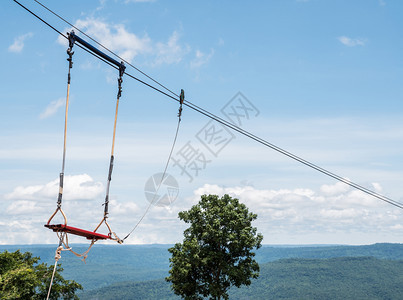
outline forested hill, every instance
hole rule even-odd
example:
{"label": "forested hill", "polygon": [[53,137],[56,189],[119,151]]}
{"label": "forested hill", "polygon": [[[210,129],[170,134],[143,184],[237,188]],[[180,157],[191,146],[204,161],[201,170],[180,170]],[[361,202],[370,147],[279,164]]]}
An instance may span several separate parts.
{"label": "forested hill", "polygon": [[[84,292],[101,288],[120,282],[128,282],[132,285],[141,285],[144,291],[144,285],[156,287],[158,282],[167,287],[162,279],[168,275],[170,255],[167,250],[171,245],[103,245],[99,243],[92,248],[86,263],[84,263],[69,252],[63,252],[60,262],[64,269],[63,276],[67,279],[75,280],[84,286]],[[388,260],[403,260],[403,244],[375,244],[363,246],[273,246],[265,245],[256,252],[256,258],[264,271],[264,263],[272,262],[286,258],[323,259],[342,257],[371,257]],[[56,245],[0,245],[0,251],[8,250],[13,251],[20,249],[24,252],[29,250],[35,256],[41,257],[42,261],[53,265]],[[75,251],[82,252],[86,250],[86,245],[73,245]],[[156,282],[149,282],[149,280],[160,280]],[[399,285],[403,285],[402,280]]]}
{"label": "forested hill", "polygon": [[259,263],[273,261],[284,258],[321,258],[344,257],[361,257],[363,256],[380,258],[380,259],[403,260],[403,244],[377,243],[378,244],[354,246],[339,245],[333,246],[328,245],[318,246],[274,246],[266,245],[264,246],[256,252],[256,257]]}
{"label": "forested hill", "polygon": [[[261,265],[261,276],[253,282],[251,286],[238,289],[234,287],[230,292],[230,299],[355,299],[402,299],[403,291],[403,261],[382,260],[371,257],[364,257],[354,258],[345,257],[341,258],[319,259],[284,259]],[[161,279],[144,282],[131,282],[117,283],[110,286],[82,294],[82,299],[181,299],[173,294],[168,283]]]}

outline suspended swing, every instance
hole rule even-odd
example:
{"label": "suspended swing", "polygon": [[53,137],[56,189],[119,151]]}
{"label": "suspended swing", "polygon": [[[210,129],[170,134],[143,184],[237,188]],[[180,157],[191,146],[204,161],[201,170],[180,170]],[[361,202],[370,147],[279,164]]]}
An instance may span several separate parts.
{"label": "suspended swing", "polygon": [[[80,236],[92,241],[90,246],[84,254],[78,254],[73,251],[72,252],[78,256],[86,257],[86,255],[94,243],[99,240],[114,240],[122,244],[122,240],[112,231],[110,226],[107,221],[109,204],[109,191],[113,168],[114,158],[114,150],[119,102],[121,96],[123,79],[122,79],[125,69],[123,62],[119,63],[115,60],[106,55],[83,40],[75,35],[74,31],[72,31],[68,34],[69,46],[67,50],[69,64],[67,86],[67,90],[65,114],[64,135],[63,157],[62,168],[60,175],[59,191],[56,210],[51,216],[45,226],[58,234],[60,240],[59,247],[63,244],[70,250],[72,249],[68,246],[68,239],[67,234],[72,234],[78,236]],[[62,209],[63,185],[66,154],[67,121],[68,117],[70,82],[71,77],[70,72],[73,64],[72,57],[74,53],[72,49],[76,41],[103,58],[115,64],[119,70],[118,87],[113,134],[112,145],[108,176],[104,206],[104,214],[102,219],[96,228],[92,231],[79,228],[68,225],[67,218]],[[59,211],[64,219],[64,223],[56,224],[51,223],[52,220]],[[104,222],[108,230],[108,234],[102,234],[97,231]]]}
{"label": "suspended swing", "polygon": [[[141,222],[149,210],[154,201],[152,201],[140,219],[131,231],[121,240],[112,230],[107,221],[109,204],[109,193],[114,161],[114,151],[117,119],[118,113],[119,103],[122,91],[123,76],[126,68],[123,62],[118,62],[79,37],[72,30],[68,35],[69,46],[67,50],[69,66],[68,71],[67,90],[65,114],[64,135],[63,157],[62,168],[60,175],[59,191],[56,209],[44,226],[57,233],[59,240],[59,246],[57,251],[68,250],[85,260],[89,251],[95,242],[99,240],[114,240],[121,244],[129,237]],[[104,214],[102,219],[96,228],[92,231],[79,228],[68,225],[67,218],[62,209],[63,186],[66,155],[67,123],[68,118],[69,98],[71,75],[70,75],[73,63],[72,57],[74,53],[72,50],[75,42],[86,48],[97,56],[110,64],[114,64],[119,71],[117,100],[116,104],[111,154],[109,168],[104,207]],[[89,247],[83,254],[75,253],[68,244],[68,234],[84,237],[92,242]],[[157,190],[160,188],[166,173],[176,142],[181,121],[182,107],[185,97],[182,89],[178,101],[180,105],[178,113],[178,121],[174,140],[171,149],[163,174],[162,178]],[[64,219],[64,223],[54,224],[51,223],[52,220],[59,211]],[[97,232],[100,227],[104,222],[108,230],[107,235]],[[56,264],[60,255],[56,255]],[[67,248],[63,249],[62,244]]]}

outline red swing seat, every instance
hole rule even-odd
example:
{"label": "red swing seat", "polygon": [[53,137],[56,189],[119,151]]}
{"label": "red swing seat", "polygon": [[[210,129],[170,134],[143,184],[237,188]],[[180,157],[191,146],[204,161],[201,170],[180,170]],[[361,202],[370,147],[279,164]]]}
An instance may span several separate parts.
{"label": "red swing seat", "polygon": [[74,227],[63,224],[46,224],[44,226],[54,231],[55,232],[64,232],[80,236],[85,237],[89,240],[102,240],[111,239],[111,235],[106,235],[91,231],[89,231]]}

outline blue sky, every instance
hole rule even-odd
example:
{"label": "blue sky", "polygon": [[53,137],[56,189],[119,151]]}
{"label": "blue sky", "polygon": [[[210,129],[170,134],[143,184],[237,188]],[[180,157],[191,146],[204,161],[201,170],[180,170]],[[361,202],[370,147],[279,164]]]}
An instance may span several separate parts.
{"label": "blue sky", "polygon": [[[106,0],[102,1],[44,1],[44,4],[178,94],[184,88],[187,100],[225,119],[230,109],[246,103],[251,109],[238,125],[282,148],[350,180],[401,202],[403,197],[400,187],[403,179],[403,129],[401,125],[402,102],[403,46],[401,11],[403,3],[389,0],[344,1],[298,0],[244,2],[238,1],[203,2]],[[237,197],[259,216],[255,224],[263,235],[265,244],[365,244],[379,242],[400,242],[403,227],[401,210],[335,181],[236,133],[229,133],[203,116],[185,107],[180,131],[173,158],[184,163],[184,150],[194,150],[198,172],[188,166],[188,175],[172,160],[168,169],[179,185],[179,197],[170,206],[153,206],[127,243],[173,243],[181,240],[184,226],[177,218],[178,211],[188,209],[205,193],[230,194]],[[61,167],[67,70],[66,42],[48,27],[11,1],[5,1],[0,12],[2,28],[0,86],[0,166],[1,170],[0,191],[0,244],[57,243],[57,238],[42,227],[56,207],[58,176]],[[63,206],[71,225],[91,229],[101,220],[108,168],[117,85],[117,71],[75,46],[70,99],[65,192]],[[148,206],[144,191],[145,182],[153,175],[163,171],[175,132],[178,107],[177,103],[125,76],[119,114],[115,152],[116,162],[111,187],[110,224],[122,237],[134,226]],[[70,27],[32,1],[20,1],[63,33],[69,31]],[[221,130],[221,142],[214,146],[203,139],[207,128]],[[127,72],[147,81],[140,73],[128,66]],[[73,237],[73,242],[83,242]]]}

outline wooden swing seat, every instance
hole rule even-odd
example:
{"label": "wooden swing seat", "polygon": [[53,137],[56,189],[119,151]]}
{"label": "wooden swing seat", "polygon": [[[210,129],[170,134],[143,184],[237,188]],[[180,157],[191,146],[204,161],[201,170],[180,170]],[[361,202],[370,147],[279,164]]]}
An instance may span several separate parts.
{"label": "wooden swing seat", "polygon": [[54,231],[55,232],[64,232],[84,237],[88,239],[89,240],[102,240],[111,239],[111,236],[98,233],[97,232],[89,231],[74,227],[63,224],[46,224],[44,226]]}

